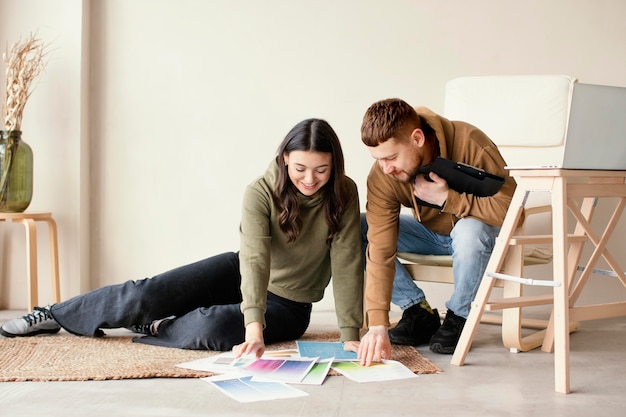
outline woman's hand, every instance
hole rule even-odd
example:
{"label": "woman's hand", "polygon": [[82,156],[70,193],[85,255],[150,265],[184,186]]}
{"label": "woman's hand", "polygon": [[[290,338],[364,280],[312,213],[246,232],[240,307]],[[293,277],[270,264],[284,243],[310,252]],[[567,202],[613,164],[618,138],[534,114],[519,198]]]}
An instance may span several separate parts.
{"label": "woman's hand", "polygon": [[380,362],[384,359],[390,359],[391,355],[391,344],[389,339],[387,326],[379,325],[381,326],[371,326],[368,332],[363,337],[359,345],[358,352],[358,357],[360,360],[361,365],[370,366],[372,362]]}
{"label": "woman's hand", "polygon": [[358,352],[359,346],[359,342],[357,341],[347,341],[343,342],[343,347],[344,351],[350,351],[359,353]]}
{"label": "woman's hand", "polygon": [[262,339],[250,339],[241,344],[233,346],[233,352],[236,358],[250,354],[254,353],[257,359],[261,357],[265,351],[265,347],[264,343]]}
{"label": "woman's hand", "polygon": [[257,322],[251,322],[246,327],[246,334],[244,343],[234,346],[232,350],[236,358],[240,358],[242,356],[254,353],[257,359],[261,357],[265,351],[265,347],[263,335],[263,327],[261,323]]}

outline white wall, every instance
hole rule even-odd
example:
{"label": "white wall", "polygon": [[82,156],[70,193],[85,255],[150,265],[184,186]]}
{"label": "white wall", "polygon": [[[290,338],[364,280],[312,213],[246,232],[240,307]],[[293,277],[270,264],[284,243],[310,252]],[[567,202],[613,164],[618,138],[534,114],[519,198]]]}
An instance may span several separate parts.
{"label": "white wall", "polygon": [[[445,81],[463,75],[553,73],[576,75],[583,82],[626,86],[625,2],[618,0],[528,0],[524,2],[491,0],[433,2],[424,0],[265,1],[245,0],[105,0],[93,2],[74,0],[0,0],[0,42],[4,44],[34,29],[54,45],[50,64],[29,104],[24,124],[25,136],[36,154],[36,188],[32,209],[53,211],[59,223],[63,299],[97,286],[153,275],[169,268],[227,250],[237,250],[241,193],[248,182],[263,172],[283,136],[296,123],[306,117],[324,117],[336,128],[345,149],[348,173],[359,183],[363,202],[365,177],[372,161],[359,136],[360,121],[367,106],[378,99],[395,96],[442,112]],[[16,308],[26,306],[17,246],[3,239],[1,303]],[[82,75],[89,75],[89,84],[81,85]],[[88,150],[92,159],[80,155]]]}

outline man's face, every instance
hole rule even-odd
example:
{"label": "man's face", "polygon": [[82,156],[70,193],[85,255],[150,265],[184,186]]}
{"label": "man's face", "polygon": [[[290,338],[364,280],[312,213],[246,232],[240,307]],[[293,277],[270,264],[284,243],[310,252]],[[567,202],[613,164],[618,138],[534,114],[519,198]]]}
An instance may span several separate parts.
{"label": "man's face", "polygon": [[[418,168],[424,164],[423,147],[424,139],[423,134],[420,129],[416,129],[410,139],[406,140],[400,140],[392,138],[374,147],[368,147],[372,156],[378,163],[384,173],[393,177],[400,182],[409,183],[413,182],[418,174]],[[419,132],[417,138],[415,134],[415,131]]]}

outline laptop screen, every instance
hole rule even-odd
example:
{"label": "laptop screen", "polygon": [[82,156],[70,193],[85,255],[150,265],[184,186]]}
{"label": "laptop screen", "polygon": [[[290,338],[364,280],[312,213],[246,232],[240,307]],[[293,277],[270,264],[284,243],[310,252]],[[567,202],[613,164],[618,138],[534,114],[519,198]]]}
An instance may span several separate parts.
{"label": "laptop screen", "polygon": [[610,86],[579,83],[574,85],[564,151],[562,168],[569,169],[619,170],[626,170],[626,88]]}

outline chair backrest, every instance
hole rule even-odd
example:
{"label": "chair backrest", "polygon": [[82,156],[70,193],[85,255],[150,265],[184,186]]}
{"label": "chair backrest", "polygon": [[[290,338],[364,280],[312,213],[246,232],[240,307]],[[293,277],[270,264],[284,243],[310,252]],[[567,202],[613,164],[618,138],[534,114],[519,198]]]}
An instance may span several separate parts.
{"label": "chair backrest", "polygon": [[[451,120],[460,120],[473,124],[484,132],[497,144],[508,165],[541,165],[545,164],[563,151],[573,85],[577,81],[573,77],[558,75],[530,75],[528,76],[492,76],[462,77],[451,80],[446,84],[444,116]],[[398,253],[399,258],[407,262],[405,266],[413,278],[418,281],[454,283],[451,256],[439,256],[404,253]],[[526,265],[547,264],[551,258],[551,252],[542,248],[524,246],[522,263],[508,263],[516,268]],[[550,196],[533,197],[529,206],[543,205]],[[433,305],[444,306],[445,299],[439,300],[437,292],[434,297],[429,295],[430,302],[435,301]],[[532,226],[542,231],[545,227],[545,220]],[[509,254],[516,255],[511,250]]]}
{"label": "chair backrest", "polygon": [[546,165],[560,159],[563,149],[573,87],[576,78],[564,75],[515,75],[511,76],[486,76],[462,77],[450,80],[446,85],[444,115],[447,119],[464,121],[474,125],[483,131],[496,143],[509,166]]}

